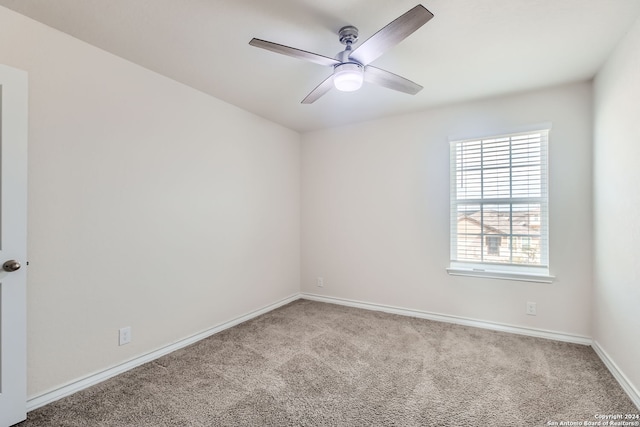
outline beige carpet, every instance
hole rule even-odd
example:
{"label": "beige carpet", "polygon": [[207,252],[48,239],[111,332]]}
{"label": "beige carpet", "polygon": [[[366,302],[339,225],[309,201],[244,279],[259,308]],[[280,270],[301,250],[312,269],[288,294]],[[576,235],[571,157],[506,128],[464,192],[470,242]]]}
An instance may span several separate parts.
{"label": "beige carpet", "polygon": [[521,336],[304,300],[299,300],[88,389],[29,413],[21,427],[53,426],[447,426],[546,426],[551,421],[575,422],[596,421],[594,414],[623,414],[639,412],[590,347]]}

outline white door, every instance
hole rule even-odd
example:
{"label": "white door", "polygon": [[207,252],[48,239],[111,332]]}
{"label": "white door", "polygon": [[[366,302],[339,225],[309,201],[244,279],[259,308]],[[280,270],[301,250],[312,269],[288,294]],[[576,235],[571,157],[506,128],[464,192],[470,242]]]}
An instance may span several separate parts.
{"label": "white door", "polygon": [[26,415],[26,264],[27,148],[27,72],[0,65],[0,427],[10,426],[25,419]]}

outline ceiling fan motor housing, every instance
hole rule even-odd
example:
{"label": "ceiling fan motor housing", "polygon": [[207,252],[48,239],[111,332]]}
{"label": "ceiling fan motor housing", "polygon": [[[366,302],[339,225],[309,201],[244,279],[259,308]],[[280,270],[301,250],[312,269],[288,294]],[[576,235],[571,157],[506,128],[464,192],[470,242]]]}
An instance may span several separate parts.
{"label": "ceiling fan motor housing", "polygon": [[338,53],[335,58],[341,63],[334,66],[333,78],[334,86],[339,90],[345,92],[349,92],[357,90],[362,86],[364,78],[364,66],[358,62],[348,57],[352,51],[352,44],[356,43],[358,38],[358,29],[353,26],[345,26],[340,29],[338,33],[340,42],[346,46],[345,50]]}

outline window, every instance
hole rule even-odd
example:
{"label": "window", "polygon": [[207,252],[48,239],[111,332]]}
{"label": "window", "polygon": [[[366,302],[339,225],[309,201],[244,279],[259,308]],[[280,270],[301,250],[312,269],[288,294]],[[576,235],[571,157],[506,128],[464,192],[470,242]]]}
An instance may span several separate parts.
{"label": "window", "polygon": [[487,236],[486,238],[487,252],[490,255],[499,255],[499,250],[501,242],[501,236]]}
{"label": "window", "polygon": [[456,274],[548,282],[553,278],[549,277],[547,151],[549,128],[539,130],[495,136],[486,138],[451,141],[451,175],[450,179],[451,203],[451,264],[448,270],[450,274]]}

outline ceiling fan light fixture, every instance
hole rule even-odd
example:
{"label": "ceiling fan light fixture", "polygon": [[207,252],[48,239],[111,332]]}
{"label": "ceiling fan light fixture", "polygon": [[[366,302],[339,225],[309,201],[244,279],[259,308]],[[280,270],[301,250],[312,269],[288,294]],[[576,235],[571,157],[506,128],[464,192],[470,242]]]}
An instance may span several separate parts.
{"label": "ceiling fan light fixture", "polygon": [[364,78],[364,68],[362,65],[355,63],[342,63],[334,67],[333,78],[334,85],[339,91],[348,92],[355,91],[361,88]]}

